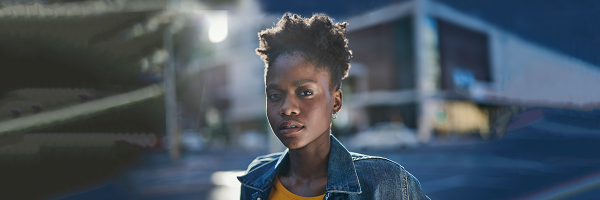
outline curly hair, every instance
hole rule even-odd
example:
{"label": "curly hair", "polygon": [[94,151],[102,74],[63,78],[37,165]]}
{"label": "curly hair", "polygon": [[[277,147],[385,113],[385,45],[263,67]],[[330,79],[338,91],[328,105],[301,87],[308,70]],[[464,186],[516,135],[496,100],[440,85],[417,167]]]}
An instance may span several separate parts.
{"label": "curly hair", "polygon": [[260,56],[265,63],[265,82],[268,75],[270,63],[274,63],[276,59],[282,55],[289,55],[298,53],[306,60],[313,63],[316,67],[324,69],[328,71],[330,75],[330,88],[337,90],[341,88],[341,81],[347,77],[350,66],[350,61],[352,57],[352,52],[348,47],[348,40],[346,37],[346,22],[334,24],[332,19],[325,14],[315,14],[310,18],[303,18],[297,14],[285,13],[276,26],[262,31],[258,33],[260,43],[260,47],[256,49],[256,53]]}

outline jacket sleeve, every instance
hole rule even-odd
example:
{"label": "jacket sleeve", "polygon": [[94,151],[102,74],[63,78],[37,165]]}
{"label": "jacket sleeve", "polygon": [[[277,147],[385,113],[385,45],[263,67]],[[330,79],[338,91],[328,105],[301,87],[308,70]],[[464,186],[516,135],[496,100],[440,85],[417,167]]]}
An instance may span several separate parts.
{"label": "jacket sleeve", "polygon": [[408,188],[408,199],[413,200],[430,200],[430,198],[426,195],[424,193],[421,188],[421,186],[419,182],[416,177],[415,177],[410,173],[408,171],[404,170],[404,171],[406,175],[406,184]]}
{"label": "jacket sleeve", "polygon": [[240,191],[241,189],[240,194],[240,200],[245,200],[249,199],[246,197],[249,196],[245,193],[247,193],[247,188],[242,185],[241,184]]}

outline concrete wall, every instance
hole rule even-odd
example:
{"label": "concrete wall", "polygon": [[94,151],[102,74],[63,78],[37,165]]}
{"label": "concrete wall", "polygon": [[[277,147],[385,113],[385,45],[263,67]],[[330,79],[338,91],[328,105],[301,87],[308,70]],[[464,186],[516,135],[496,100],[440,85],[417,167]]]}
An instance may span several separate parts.
{"label": "concrete wall", "polygon": [[600,103],[600,66],[595,66],[565,55],[557,53],[513,36],[508,35],[503,38],[499,48],[504,58],[504,65],[496,66],[500,68],[501,81],[497,82],[500,87],[500,91],[493,92],[491,96],[496,96],[529,103],[554,104],[558,105],[565,104],[573,104],[573,106],[584,106],[587,104]]}
{"label": "concrete wall", "polygon": [[428,11],[430,16],[443,19],[467,28],[483,32],[489,36],[492,80],[490,84],[477,85],[470,90],[471,96],[477,101],[501,104],[512,104],[526,106],[558,106],[572,108],[600,108],[600,90],[597,89],[600,84],[600,67],[549,49],[541,45],[530,42],[475,17],[469,16],[442,4],[432,1]]}

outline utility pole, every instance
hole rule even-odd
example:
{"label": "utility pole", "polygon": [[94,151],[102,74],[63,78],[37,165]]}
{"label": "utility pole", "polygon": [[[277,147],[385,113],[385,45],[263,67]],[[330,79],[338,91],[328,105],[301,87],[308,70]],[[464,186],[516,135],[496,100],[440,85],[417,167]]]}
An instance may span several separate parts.
{"label": "utility pole", "polygon": [[164,71],[165,102],[166,118],[166,124],[167,136],[169,144],[168,146],[169,150],[170,157],[172,162],[178,162],[181,156],[180,153],[181,146],[180,143],[180,130],[177,113],[176,88],[176,77],[175,64],[174,59],[175,59],[173,47],[173,34],[172,25],[170,25],[165,31],[163,38],[164,49],[168,52],[168,57]]}

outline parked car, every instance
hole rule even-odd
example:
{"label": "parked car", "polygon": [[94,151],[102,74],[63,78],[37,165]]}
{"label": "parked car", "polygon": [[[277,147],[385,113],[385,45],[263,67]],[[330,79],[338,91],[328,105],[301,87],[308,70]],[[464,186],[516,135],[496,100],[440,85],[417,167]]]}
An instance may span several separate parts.
{"label": "parked car", "polygon": [[350,138],[347,145],[349,149],[358,150],[380,150],[385,149],[406,148],[417,147],[419,144],[415,131],[407,127],[403,123],[395,122],[382,122],[376,124],[365,131],[357,133],[356,135]]}

